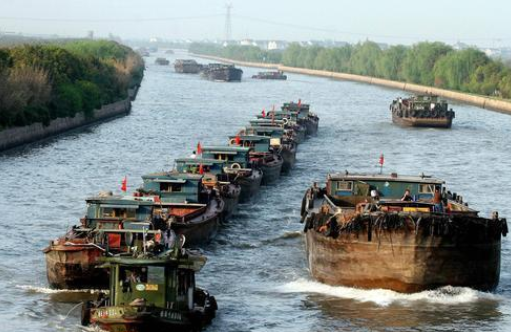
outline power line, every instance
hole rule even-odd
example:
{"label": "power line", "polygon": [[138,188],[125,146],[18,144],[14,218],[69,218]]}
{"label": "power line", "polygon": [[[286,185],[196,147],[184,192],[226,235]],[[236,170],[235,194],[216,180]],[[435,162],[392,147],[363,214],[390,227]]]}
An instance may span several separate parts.
{"label": "power line", "polygon": [[[244,15],[233,15],[233,18],[262,23],[275,26],[286,27],[299,30],[315,31],[319,32],[336,33],[348,35],[357,36],[376,38],[408,39],[413,40],[420,40],[425,38],[422,36],[415,36],[393,35],[383,35],[359,32],[325,28],[321,28],[303,25],[291,24],[293,23],[278,22],[265,19],[262,19]],[[483,38],[463,38],[463,40],[468,41],[483,41],[506,40],[511,39],[511,38],[489,37],[485,37]],[[443,37],[443,39],[450,40],[460,40],[460,37]]]}
{"label": "power line", "polygon": [[149,18],[120,18],[98,19],[80,19],[58,18],[49,18],[27,17],[0,17],[0,20],[17,21],[29,21],[52,22],[62,22],[73,23],[77,22],[94,23],[126,22],[142,22],[165,21],[194,20],[197,20],[213,18],[224,16],[224,14],[212,14],[210,15],[195,16],[175,17]]}

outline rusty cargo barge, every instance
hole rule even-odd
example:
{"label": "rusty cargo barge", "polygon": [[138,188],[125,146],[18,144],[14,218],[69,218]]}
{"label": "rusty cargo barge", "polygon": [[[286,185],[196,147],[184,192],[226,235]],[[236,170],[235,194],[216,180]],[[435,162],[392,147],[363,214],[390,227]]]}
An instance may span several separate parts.
{"label": "rusty cargo barge", "polygon": [[448,193],[443,186],[443,181],[426,176],[412,177],[372,175],[333,174],[328,176],[326,188],[319,188],[316,184],[308,189],[304,197],[301,211],[304,228],[308,263],[311,275],[319,281],[330,285],[363,288],[381,288],[407,293],[422,291],[448,285],[468,287],[485,291],[494,290],[499,283],[500,267],[501,237],[507,235],[507,222],[496,213],[490,218],[479,217],[478,212],[470,208],[455,194]]}

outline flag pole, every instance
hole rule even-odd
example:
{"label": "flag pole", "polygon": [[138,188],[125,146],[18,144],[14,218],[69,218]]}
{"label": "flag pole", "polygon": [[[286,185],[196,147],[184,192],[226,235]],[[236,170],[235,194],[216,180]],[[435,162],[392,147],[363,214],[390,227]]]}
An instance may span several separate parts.
{"label": "flag pole", "polygon": [[383,152],[380,156],[379,160],[380,168],[380,173],[381,175],[383,171],[384,159],[384,155]]}

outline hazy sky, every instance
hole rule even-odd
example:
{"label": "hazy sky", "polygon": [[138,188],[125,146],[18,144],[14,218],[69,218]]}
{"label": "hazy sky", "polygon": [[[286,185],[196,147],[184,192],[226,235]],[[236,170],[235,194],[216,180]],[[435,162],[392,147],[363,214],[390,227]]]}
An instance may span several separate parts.
{"label": "hazy sky", "polygon": [[36,34],[57,34],[65,36],[85,36],[88,30],[93,30],[97,36],[105,36],[110,33],[126,38],[137,38],[160,37],[170,39],[224,39],[226,2],[233,4],[231,24],[233,38],[301,40],[316,39],[330,39],[354,42],[367,39],[394,44],[398,43],[409,44],[422,40],[441,41],[452,43],[458,41],[485,46],[511,46],[511,31],[509,23],[511,16],[511,1],[499,0],[490,1],[468,0],[429,0],[425,1],[405,0],[328,0],[291,1],[265,0],[137,0],[0,0],[0,31],[17,32]]}

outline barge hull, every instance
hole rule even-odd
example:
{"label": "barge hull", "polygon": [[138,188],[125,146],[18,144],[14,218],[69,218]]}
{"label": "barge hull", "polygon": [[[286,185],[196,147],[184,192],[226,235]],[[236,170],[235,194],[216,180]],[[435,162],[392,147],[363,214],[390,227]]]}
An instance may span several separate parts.
{"label": "barge hull", "polygon": [[419,292],[447,285],[473,288],[484,291],[494,290],[498,284],[500,271],[500,239],[475,244],[459,242],[443,238],[422,237],[413,233],[381,231],[372,233],[372,241],[368,241],[367,231],[356,234],[341,234],[337,239],[329,238],[311,228],[306,234],[307,257],[312,276],[319,281],[331,285],[364,288],[383,288],[405,293]]}
{"label": "barge hull", "polygon": [[401,126],[410,127],[418,127],[439,128],[451,128],[452,124],[452,118],[406,118],[400,117],[393,115],[392,119],[394,123],[395,123]]}
{"label": "barge hull", "polygon": [[99,259],[102,255],[102,251],[96,248],[73,246],[58,245],[49,247],[44,249],[47,269],[47,278],[50,287],[56,289],[94,289],[103,288],[108,285],[108,272],[104,269],[97,269],[96,267],[99,263]]}
{"label": "barge hull", "polygon": [[274,163],[270,165],[264,165],[264,164],[260,166],[263,172],[262,185],[267,185],[272,184],[277,181],[280,177],[280,176],[282,169],[283,162],[281,159],[278,163]]}
{"label": "barge hull", "polygon": [[233,181],[241,186],[241,192],[239,198],[239,203],[246,203],[259,192],[263,176],[261,171],[254,169],[253,172],[257,172],[257,174],[253,175],[248,178],[240,177]]}

